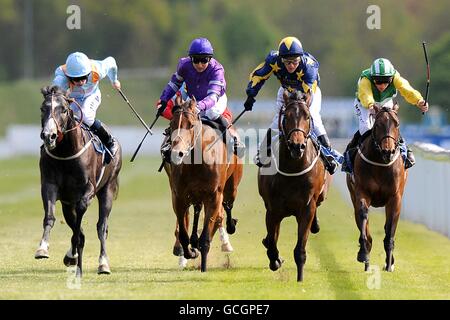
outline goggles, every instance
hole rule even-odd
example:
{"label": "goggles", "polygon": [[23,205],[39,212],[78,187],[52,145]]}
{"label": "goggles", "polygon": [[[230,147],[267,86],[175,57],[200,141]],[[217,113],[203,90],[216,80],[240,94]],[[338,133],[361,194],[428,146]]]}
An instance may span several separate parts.
{"label": "goggles", "polygon": [[209,56],[191,56],[191,59],[194,64],[200,64],[198,63],[207,64],[211,59],[211,57]]}

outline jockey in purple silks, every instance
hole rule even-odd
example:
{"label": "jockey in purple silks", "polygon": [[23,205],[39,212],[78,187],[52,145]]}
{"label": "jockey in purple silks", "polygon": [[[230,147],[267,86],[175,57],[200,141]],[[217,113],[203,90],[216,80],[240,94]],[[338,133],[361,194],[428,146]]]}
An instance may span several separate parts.
{"label": "jockey in purple silks", "polygon": [[[231,119],[228,119],[223,115],[227,107],[226,84],[223,67],[217,60],[213,58],[213,48],[209,40],[205,38],[197,38],[192,41],[190,45],[188,56],[180,59],[176,71],[162,93],[159,101],[158,114],[162,114],[166,108],[168,102],[184,84],[189,97],[195,97],[197,104],[197,110],[202,117],[214,121],[226,129],[231,123]],[[231,126],[229,131],[233,138],[234,152],[241,157],[245,151],[245,145],[240,142],[235,129]],[[161,152],[165,155],[170,155],[170,138],[162,147]],[[165,158],[169,160],[170,156]]]}

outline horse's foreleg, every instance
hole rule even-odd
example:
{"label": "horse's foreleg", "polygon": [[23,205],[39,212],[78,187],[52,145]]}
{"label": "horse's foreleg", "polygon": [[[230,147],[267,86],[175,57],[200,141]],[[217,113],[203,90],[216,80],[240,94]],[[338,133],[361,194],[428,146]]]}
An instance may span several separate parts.
{"label": "horse's foreleg", "polygon": [[298,227],[298,238],[296,246],[294,250],[294,258],[296,263],[297,269],[297,281],[303,281],[303,271],[306,260],[306,245],[311,225],[316,214],[316,202],[311,200],[303,214],[299,212],[296,216]]}
{"label": "horse's foreleg", "polygon": [[199,248],[198,228],[198,224],[200,213],[202,208],[202,204],[197,204],[195,205],[194,206],[194,218],[193,222],[192,231],[190,239],[190,244],[192,248],[200,249]]}
{"label": "horse's foreleg", "polygon": [[266,223],[267,235],[262,241],[263,245],[267,248],[267,255],[270,261],[269,266],[272,271],[275,271],[280,268],[283,262],[282,258],[279,256],[279,252],[277,248],[277,244],[279,233],[280,226],[281,222],[281,218],[273,212],[267,210],[265,219]]}
{"label": "horse's foreleg", "polygon": [[233,218],[232,215],[233,203],[231,202],[224,202],[223,205],[223,207],[226,213],[226,231],[230,234],[234,234],[236,230],[236,225],[238,221],[238,220]]}
{"label": "horse's foreleg", "polygon": [[57,195],[57,186],[52,184],[43,184],[41,187],[41,195],[43,203],[44,211],[43,227],[44,231],[38,248],[35,254],[35,259],[49,258],[49,240],[50,232],[54,225],[55,220],[55,206]]}
{"label": "horse's foreleg", "polygon": [[357,206],[355,209],[355,217],[358,228],[360,232],[359,242],[360,244],[360,249],[357,256],[357,261],[365,263],[365,271],[367,271],[369,266],[369,254],[371,246],[370,242],[368,239],[368,209],[370,205],[367,203],[366,199],[361,199],[357,202]]}
{"label": "horse's foreleg", "polygon": [[216,225],[217,219],[220,219],[220,217],[223,217],[223,211],[221,214],[222,206],[223,194],[219,193],[212,197],[206,202],[204,204],[205,211],[204,226],[200,237],[199,244],[201,255],[201,271],[205,272],[207,268],[207,258],[210,248],[210,244],[215,231],[217,227]]}
{"label": "horse's foreleg", "polygon": [[386,220],[384,228],[385,229],[384,248],[386,253],[385,268],[386,271],[390,272],[394,271],[394,257],[393,255],[395,239],[395,234],[400,214],[401,206],[401,198],[402,197],[398,196],[387,204],[385,208],[386,212]]}
{"label": "horse's foreleg", "polygon": [[111,273],[109,264],[109,260],[106,251],[106,241],[108,233],[108,219],[112,208],[112,204],[114,195],[113,189],[109,186],[105,186],[98,194],[99,204],[99,217],[97,225],[97,231],[98,237],[100,241],[100,250],[99,261],[98,274],[109,274]]}
{"label": "horse's foreleg", "polygon": [[185,204],[184,201],[174,200],[175,204],[174,206],[175,212],[177,216],[178,228],[178,239],[181,245],[183,250],[183,254],[186,259],[193,259],[197,257],[198,253],[190,248],[189,247],[189,237],[186,222],[186,216],[189,215],[189,205]]}

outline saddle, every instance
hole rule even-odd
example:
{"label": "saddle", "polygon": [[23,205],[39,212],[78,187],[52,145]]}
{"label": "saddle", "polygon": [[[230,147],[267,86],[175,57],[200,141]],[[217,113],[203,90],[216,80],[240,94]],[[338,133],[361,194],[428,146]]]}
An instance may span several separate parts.
{"label": "saddle", "polygon": [[109,163],[112,159],[112,157],[110,153],[97,135],[96,135],[90,130],[88,126],[87,126],[83,123],[81,126],[82,130],[84,130],[88,135],[88,136],[90,140],[91,138],[94,149],[98,154],[102,156],[102,165],[104,166]]}

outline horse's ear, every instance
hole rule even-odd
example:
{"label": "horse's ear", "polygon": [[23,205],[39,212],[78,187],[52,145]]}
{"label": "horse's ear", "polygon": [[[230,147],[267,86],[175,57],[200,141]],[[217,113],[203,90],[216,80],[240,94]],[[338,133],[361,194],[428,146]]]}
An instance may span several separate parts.
{"label": "horse's ear", "polygon": [[47,87],[42,87],[41,90],[41,92],[44,97],[49,94],[49,92],[50,86],[45,86]]}
{"label": "horse's ear", "polygon": [[196,108],[197,104],[197,102],[194,96],[192,96],[189,102],[189,107],[192,111],[193,110]]}
{"label": "horse's ear", "polygon": [[397,101],[395,101],[395,103],[392,109],[394,110],[392,111],[398,112],[398,111],[400,107]]}
{"label": "horse's ear", "polygon": [[175,101],[175,105],[180,106],[181,106],[183,102],[182,99],[181,95],[176,95]]}
{"label": "horse's ear", "polygon": [[285,104],[288,104],[289,98],[289,92],[286,88],[283,93],[283,97]]}
{"label": "horse's ear", "polygon": [[379,106],[375,105],[372,106],[374,107],[372,107],[374,111],[375,115],[376,114],[380,111],[381,108]]}

